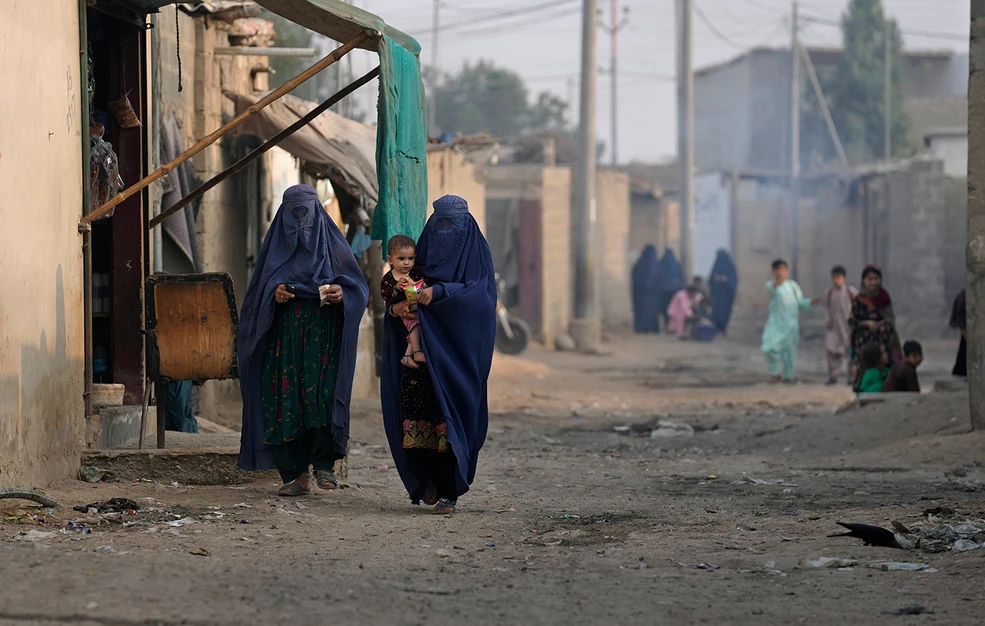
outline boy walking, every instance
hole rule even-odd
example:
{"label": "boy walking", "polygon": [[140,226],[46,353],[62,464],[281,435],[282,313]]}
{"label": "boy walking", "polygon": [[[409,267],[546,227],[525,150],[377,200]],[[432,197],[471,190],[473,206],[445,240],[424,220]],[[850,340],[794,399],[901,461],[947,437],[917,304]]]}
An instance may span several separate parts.
{"label": "boy walking", "polygon": [[847,359],[849,384],[855,379],[855,362],[849,353],[851,346],[851,330],[848,323],[852,308],[852,304],[858,293],[857,289],[847,283],[847,273],[843,266],[835,266],[831,272],[832,287],[827,291],[825,301],[827,316],[827,328],[825,345],[829,377],[827,382],[828,386],[837,384],[842,367],[842,361]]}
{"label": "boy walking", "polygon": [[780,258],[772,263],[773,279],[765,284],[770,297],[768,318],[763,333],[761,349],[766,355],[772,383],[793,383],[797,353],[800,337],[799,317],[801,309],[810,309],[812,304],[817,303],[818,299],[809,299],[804,296],[800,287],[796,282],[788,277],[789,271],[787,263]]}

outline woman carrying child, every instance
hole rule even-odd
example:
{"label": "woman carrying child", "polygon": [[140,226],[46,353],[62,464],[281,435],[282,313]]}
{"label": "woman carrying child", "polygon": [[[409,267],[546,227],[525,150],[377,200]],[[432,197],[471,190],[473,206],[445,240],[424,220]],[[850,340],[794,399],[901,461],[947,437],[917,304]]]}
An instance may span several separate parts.
{"label": "woman carrying child", "polygon": [[406,322],[415,316],[406,300],[389,305],[384,331],[381,395],[385,430],[397,469],[413,503],[426,502],[438,514],[453,514],[459,497],[468,491],[475,475],[477,458],[488,429],[487,383],[495,341],[496,286],[490,249],[462,197],[446,196],[434,202],[434,210],[418,242],[416,260],[426,285],[417,295],[417,313],[424,361],[415,362],[417,368],[404,366],[408,333]]}

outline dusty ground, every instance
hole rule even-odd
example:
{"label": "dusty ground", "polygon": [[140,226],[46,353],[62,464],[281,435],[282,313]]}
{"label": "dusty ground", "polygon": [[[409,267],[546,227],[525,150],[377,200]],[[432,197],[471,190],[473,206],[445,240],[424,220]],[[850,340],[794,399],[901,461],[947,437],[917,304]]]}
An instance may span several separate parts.
{"label": "dusty ground", "polygon": [[[889,624],[906,623],[981,624],[985,618],[985,549],[959,553],[865,547],[854,539],[828,538],[838,520],[919,526],[928,510],[942,505],[955,511],[945,522],[985,518],[985,471],[980,464],[985,437],[968,431],[966,393],[931,394],[834,414],[851,395],[846,386],[825,387],[817,344],[804,347],[801,385],[774,387],[762,384],[764,363],[753,346],[730,342],[696,345],[655,337],[621,337],[610,342],[611,356],[585,357],[530,350],[524,359],[498,359],[490,386],[494,414],[475,483],[454,518],[437,518],[408,504],[385,447],[378,409],[367,402],[354,414],[350,488],[337,493],[320,493],[285,506],[271,481],[235,487],[200,487],[138,482],[56,484],[48,493],[72,505],[119,496],[135,499],[146,511],[98,525],[88,515],[57,510],[40,525],[31,516],[46,512],[2,502],[8,521],[0,522],[0,624],[8,624],[541,624]],[[925,387],[950,370],[953,344],[927,344],[928,362],[921,373]],[[659,420],[690,424],[694,436],[652,438],[649,433]],[[886,560],[927,563],[927,571],[881,571],[866,564]],[[847,570],[813,568],[805,562],[821,556],[859,561]],[[933,614],[901,617],[885,614],[917,605]],[[91,526],[91,535],[65,527],[75,520]],[[194,524],[168,525],[191,517]],[[701,562],[719,569],[696,569]]]}

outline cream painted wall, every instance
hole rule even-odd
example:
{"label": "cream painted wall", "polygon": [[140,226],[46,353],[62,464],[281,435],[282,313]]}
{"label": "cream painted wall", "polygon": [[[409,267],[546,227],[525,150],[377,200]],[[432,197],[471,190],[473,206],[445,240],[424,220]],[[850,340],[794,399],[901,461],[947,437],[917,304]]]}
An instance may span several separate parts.
{"label": "cream painted wall", "polygon": [[0,487],[30,487],[70,476],[77,470],[84,431],[83,377],[83,324],[81,238],[78,232],[82,194],[81,108],[84,91],[80,78],[78,6],[77,0],[46,0],[41,11],[36,0],[4,0],[0,5],[0,100],[0,187],[5,191],[0,199],[0,352]]}

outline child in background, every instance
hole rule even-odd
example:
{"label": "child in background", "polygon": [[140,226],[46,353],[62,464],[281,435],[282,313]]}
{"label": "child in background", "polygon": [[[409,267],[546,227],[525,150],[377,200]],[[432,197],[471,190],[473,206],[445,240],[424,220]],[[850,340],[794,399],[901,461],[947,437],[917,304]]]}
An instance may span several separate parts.
{"label": "child in background", "polygon": [[698,290],[695,286],[691,285],[684,289],[678,291],[673,297],[668,308],[667,314],[670,321],[668,327],[680,339],[685,339],[687,335],[687,325],[689,321],[692,321],[696,310],[700,304],[701,300],[701,296]]}
{"label": "child in background", "polygon": [[861,381],[859,386],[858,393],[878,393],[883,391],[883,386],[889,374],[888,363],[889,359],[884,347],[877,343],[871,342],[864,345],[860,352],[860,360],[862,368]]}
{"label": "child in background", "polygon": [[[388,255],[387,259],[392,269],[383,277],[381,284],[381,294],[388,307],[407,299],[405,289],[414,285],[424,279],[421,270],[416,264],[416,243],[411,237],[404,235],[395,235],[388,241]],[[411,319],[402,320],[408,332],[408,342],[407,351],[401,361],[404,366],[415,369],[422,363],[426,362],[421,343],[419,320],[416,315]]]}
{"label": "child in background", "polygon": [[848,320],[851,315],[853,302],[858,293],[857,289],[847,284],[847,274],[844,267],[836,266],[831,271],[832,286],[827,292],[825,300],[827,315],[826,336],[825,345],[829,377],[827,385],[837,384],[842,367],[842,360],[848,360],[848,380],[851,384],[855,379],[855,362],[850,353],[852,335]]}
{"label": "child in background", "polygon": [[905,392],[920,393],[920,388],[916,370],[923,361],[922,345],[915,341],[906,341],[903,346],[904,358],[893,366],[882,388],[882,392]]}

